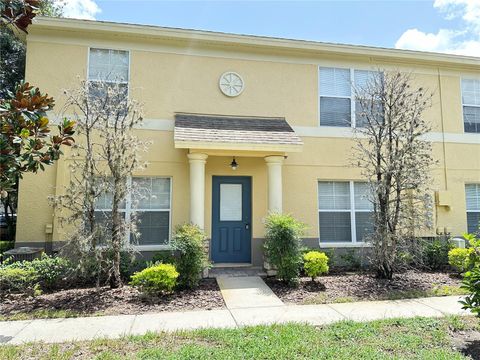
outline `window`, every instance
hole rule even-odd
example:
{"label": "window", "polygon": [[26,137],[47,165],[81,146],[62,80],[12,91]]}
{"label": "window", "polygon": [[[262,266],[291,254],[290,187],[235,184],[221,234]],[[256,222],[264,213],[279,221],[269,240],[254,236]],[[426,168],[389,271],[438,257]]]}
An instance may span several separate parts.
{"label": "window", "polygon": [[462,79],[462,103],[463,107],[464,129],[465,132],[476,133],[480,133],[480,80],[470,79]]}
{"label": "window", "polygon": [[320,124],[323,126],[334,126],[347,127],[351,126],[351,100],[352,92],[351,88],[350,71],[349,69],[330,68],[322,68],[321,66],[319,73],[320,112]]}
{"label": "window", "polygon": [[134,184],[133,188],[139,189],[140,196],[131,196],[134,203],[136,213],[139,220],[138,229],[140,235],[138,241],[138,246],[151,245],[168,245],[170,234],[170,218],[171,204],[170,200],[171,188],[171,178],[148,178],[150,177],[138,178],[132,178]]}
{"label": "window", "polygon": [[[133,184],[134,194],[128,194],[125,200],[120,207],[122,212],[127,220],[131,217],[134,211],[139,221],[137,228],[139,235],[135,241],[132,234],[127,234],[127,238],[134,242],[139,246],[164,246],[169,244],[170,234],[171,204],[171,178],[143,177],[134,177],[130,180]],[[98,200],[96,204],[96,211],[95,215],[99,217],[100,222],[106,222],[110,220],[109,214],[111,211],[112,193],[104,193]]]}
{"label": "window", "polygon": [[320,126],[351,127],[360,127],[365,122],[355,110],[359,108],[359,102],[355,100],[355,89],[363,90],[378,73],[373,71],[336,68],[331,68],[319,67],[319,74],[320,113]]}
{"label": "window", "polygon": [[468,233],[480,233],[479,225],[480,227],[480,184],[465,184],[466,199],[467,221],[467,228]]}
{"label": "window", "polygon": [[89,62],[88,71],[89,89],[91,94],[96,97],[102,96],[106,90],[99,86],[100,82],[104,82],[112,86],[118,87],[121,91],[125,93],[125,99],[128,94],[129,66],[129,54],[127,51],[106,49],[99,49],[91,48],[89,52]]}
{"label": "window", "polygon": [[328,182],[318,181],[318,188],[319,229],[320,237],[320,243],[360,243],[372,230],[371,216],[372,212],[372,206],[370,202],[367,198],[368,191],[368,187],[367,183],[359,182]]}

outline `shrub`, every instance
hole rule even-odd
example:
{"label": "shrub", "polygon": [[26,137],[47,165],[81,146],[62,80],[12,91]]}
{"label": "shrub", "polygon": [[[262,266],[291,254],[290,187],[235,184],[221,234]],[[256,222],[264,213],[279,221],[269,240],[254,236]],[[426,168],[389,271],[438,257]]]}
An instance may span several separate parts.
{"label": "shrub", "polygon": [[456,269],[459,273],[463,273],[469,268],[470,264],[470,257],[473,253],[474,249],[472,248],[453,248],[448,253],[448,260],[450,265]]}
{"label": "shrub", "polygon": [[277,269],[277,277],[281,280],[289,284],[293,285],[297,283],[300,270],[300,265],[302,261],[301,246],[301,236],[305,228],[304,224],[298,221],[290,215],[286,214],[281,214],[271,213],[265,220],[266,231],[264,247],[266,257],[269,263]]}
{"label": "shrub", "polygon": [[464,275],[461,288],[467,291],[468,293],[464,300],[460,301],[463,305],[463,309],[470,310],[479,317],[480,315],[480,239],[473,234],[463,234],[464,238],[469,242],[471,251],[469,258],[469,270],[464,273]]}
{"label": "shrub", "polygon": [[209,266],[207,250],[206,237],[202,230],[197,225],[187,224],[176,227],[171,246],[178,254],[178,255],[174,262],[178,271],[180,274],[178,281],[180,287],[185,288],[192,288],[198,285],[203,270]]}
{"label": "shrub", "polygon": [[444,241],[437,239],[432,241],[428,241],[424,244],[422,252],[423,264],[429,268],[433,270],[437,270],[447,265],[448,263],[448,252],[452,249],[453,245],[449,241],[445,240]]}
{"label": "shrub", "polygon": [[[134,254],[127,252],[122,251],[120,255],[120,274],[123,281],[128,281],[133,274],[140,271],[144,269],[148,266],[146,261],[138,258]],[[156,261],[153,262],[156,263]]]}
{"label": "shrub", "polygon": [[169,264],[156,264],[132,275],[130,285],[131,285],[137,288],[143,293],[149,295],[160,295],[164,293],[170,293],[175,288],[179,274],[173,265]]}
{"label": "shrub", "polygon": [[316,251],[310,251],[303,256],[305,273],[312,278],[312,282],[319,275],[327,273],[329,269],[328,263],[329,257],[324,253]]}
{"label": "shrub", "polygon": [[12,241],[0,241],[0,254],[3,254],[4,252],[14,248],[14,242]]}
{"label": "shrub", "polygon": [[10,292],[15,293],[25,293],[30,295],[34,295],[38,292],[38,288],[37,277],[33,269],[28,269],[16,268],[8,266],[6,267],[0,268],[0,293],[6,294]]}
{"label": "shrub", "polygon": [[42,289],[49,290],[62,287],[67,279],[72,273],[72,268],[71,264],[67,259],[60,257],[50,256],[43,254],[41,258],[35,259],[31,261],[26,261],[14,262],[6,266],[8,268],[22,269],[33,272],[36,276],[38,282]]}
{"label": "shrub", "polygon": [[175,264],[176,260],[174,255],[172,251],[164,250],[163,251],[159,251],[154,254],[152,258],[152,262],[157,263],[166,263]]}

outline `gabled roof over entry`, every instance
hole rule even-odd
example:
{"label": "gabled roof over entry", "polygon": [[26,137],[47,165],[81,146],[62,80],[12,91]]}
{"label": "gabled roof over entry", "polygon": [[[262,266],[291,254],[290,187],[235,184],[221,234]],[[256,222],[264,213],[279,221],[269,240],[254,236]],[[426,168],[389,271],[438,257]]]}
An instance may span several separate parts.
{"label": "gabled roof over entry", "polygon": [[245,150],[266,151],[297,152],[302,150],[303,142],[290,126],[285,118],[225,116],[197,114],[176,113],[175,118],[174,139],[176,148],[205,149],[232,150]]}

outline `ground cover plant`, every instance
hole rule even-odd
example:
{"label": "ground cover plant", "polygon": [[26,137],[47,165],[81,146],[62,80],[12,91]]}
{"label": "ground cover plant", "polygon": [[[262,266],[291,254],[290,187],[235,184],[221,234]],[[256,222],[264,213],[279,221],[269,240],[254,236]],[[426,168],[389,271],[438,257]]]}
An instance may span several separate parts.
{"label": "ground cover plant", "polygon": [[152,296],[157,296],[172,292],[176,285],[179,274],[173,265],[160,263],[161,264],[154,264],[132,275],[130,285],[131,285],[139,289],[144,294]]}
{"label": "ground cover plant", "polygon": [[0,358],[7,360],[16,359],[132,359],[291,359],[438,359],[460,360],[474,354],[479,344],[471,343],[467,339],[478,337],[478,319],[451,317],[442,319],[423,318],[409,319],[395,319],[361,323],[348,321],[317,327],[299,324],[248,327],[237,329],[211,329],[196,331],[169,333],[151,333],[140,336],[131,336],[115,340],[97,340],[89,342],[76,342],[60,344],[28,344],[17,346],[0,346]]}
{"label": "ground cover plant", "polygon": [[313,282],[317,276],[327,273],[329,269],[328,262],[328,256],[324,253],[316,251],[310,251],[303,255],[304,269],[306,275],[310,277]]}

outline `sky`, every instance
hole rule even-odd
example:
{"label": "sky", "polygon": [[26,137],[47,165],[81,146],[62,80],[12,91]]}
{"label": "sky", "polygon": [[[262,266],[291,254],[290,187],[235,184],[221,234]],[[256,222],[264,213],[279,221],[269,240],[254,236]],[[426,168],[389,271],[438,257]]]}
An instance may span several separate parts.
{"label": "sky", "polygon": [[234,33],[319,41],[449,53],[463,55],[480,56],[480,0],[462,0],[408,1],[404,0],[364,1],[199,1],[121,0],[58,0],[65,4],[64,13],[67,17],[163,26]]}

